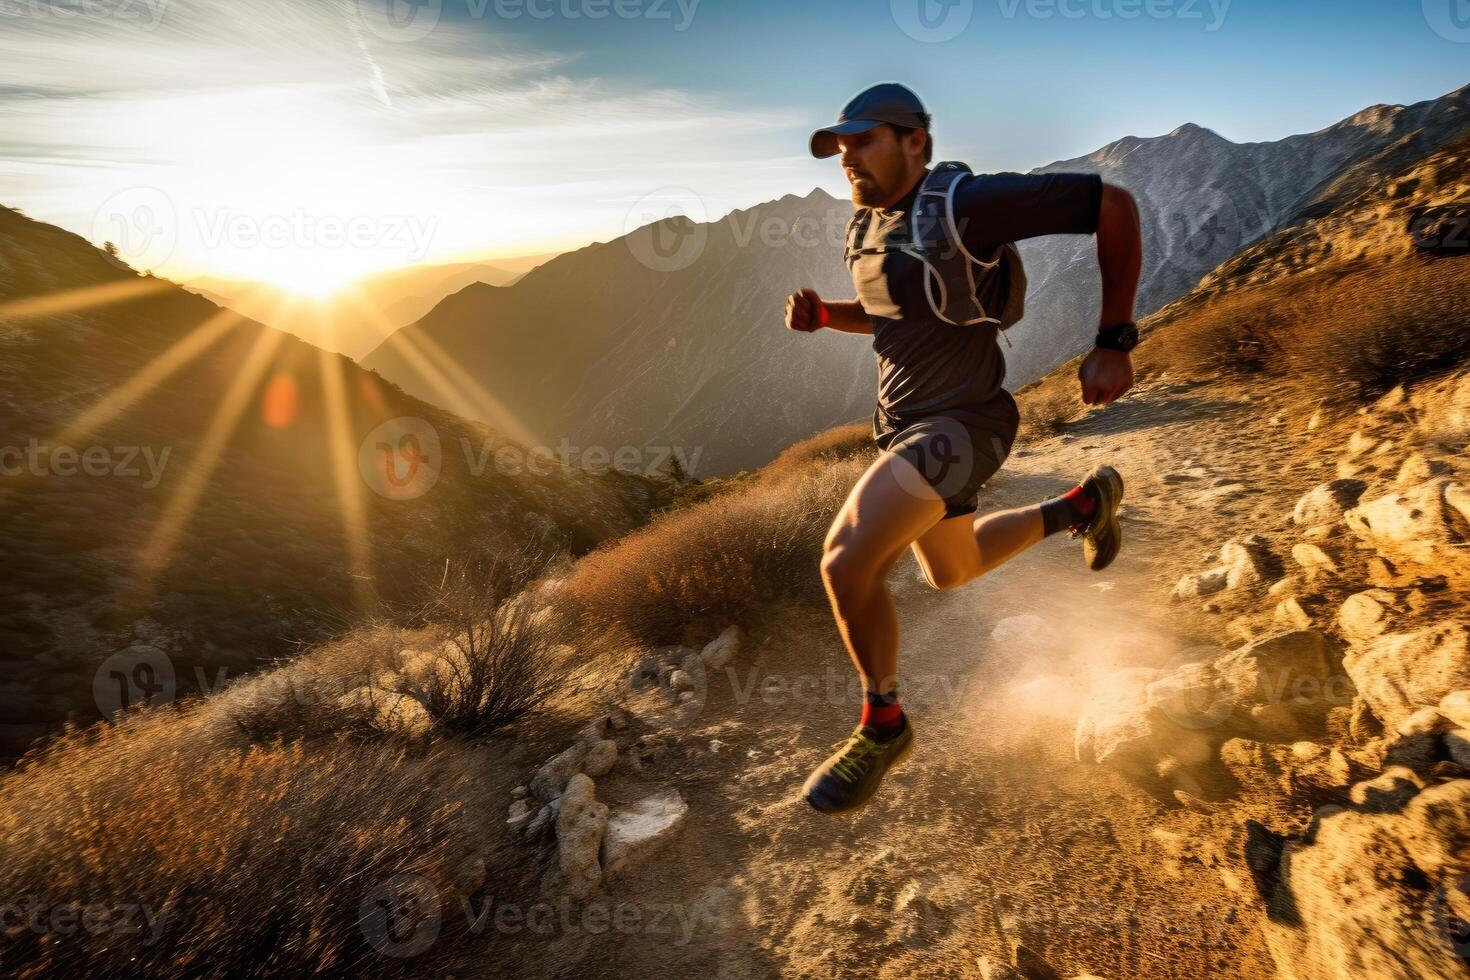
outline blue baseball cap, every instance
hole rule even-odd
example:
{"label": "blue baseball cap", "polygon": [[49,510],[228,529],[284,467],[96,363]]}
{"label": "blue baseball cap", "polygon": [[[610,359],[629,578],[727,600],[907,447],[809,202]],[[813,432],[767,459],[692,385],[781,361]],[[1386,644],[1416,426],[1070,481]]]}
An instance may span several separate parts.
{"label": "blue baseball cap", "polygon": [[889,82],[877,84],[862,91],[843,107],[835,124],[814,131],[810,139],[810,148],[814,157],[824,158],[836,155],[840,150],[836,137],[862,132],[884,123],[909,128],[929,129],[930,117],[916,95],[909,89],[901,84]]}

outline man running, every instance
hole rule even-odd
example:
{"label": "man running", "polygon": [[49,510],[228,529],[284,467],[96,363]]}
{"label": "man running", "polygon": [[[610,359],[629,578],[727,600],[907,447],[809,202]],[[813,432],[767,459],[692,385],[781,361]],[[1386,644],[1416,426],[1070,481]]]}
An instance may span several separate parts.
{"label": "man running", "polygon": [[[1049,501],[974,518],[978,490],[1008,456],[1020,421],[1016,403],[1003,386],[1004,368],[996,318],[946,322],[936,308],[924,261],[896,245],[913,244],[911,212],[932,158],[929,115],[911,90],[888,82],[867,89],[849,102],[834,125],[814,131],[809,146],[818,159],[839,155],[857,208],[849,225],[848,261],[857,297],[850,301],[824,301],[809,288],[786,299],[787,328],[807,332],[823,327],[872,336],[880,377],[872,431],[881,454],[854,486],[828,531],[820,567],[839,632],[862,678],[865,695],[859,726],[807,780],[803,795],[816,810],[829,813],[858,808],[872,796],[884,774],[912,746],[913,730],[897,699],[897,613],[884,579],[905,549],[911,548],[926,579],[934,589],[954,589],[1062,529],[1082,537],[1085,562],[1096,571],[1108,566],[1119,549],[1121,533],[1116,517],[1124,483],[1112,466],[1099,466],[1070,491]],[[1007,303],[1010,265],[996,261],[1007,243],[1048,234],[1095,234],[1102,281],[1101,322],[1096,344],[1078,371],[1085,404],[1106,404],[1133,385],[1130,351],[1138,338],[1132,316],[1142,257],[1138,216],[1132,195],[1092,174],[960,174],[951,197],[954,225],[969,260],[979,309],[995,311]]]}

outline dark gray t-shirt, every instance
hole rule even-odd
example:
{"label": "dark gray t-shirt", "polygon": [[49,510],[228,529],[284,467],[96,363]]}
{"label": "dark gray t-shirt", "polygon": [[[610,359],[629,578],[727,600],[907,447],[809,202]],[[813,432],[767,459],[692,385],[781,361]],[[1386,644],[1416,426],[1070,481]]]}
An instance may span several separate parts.
{"label": "dark gray t-shirt", "polygon": [[[878,362],[878,411],[897,421],[938,414],[963,416],[997,396],[1003,384],[1005,366],[994,323],[958,327],[936,318],[925,299],[922,264],[910,255],[895,251],[855,256],[849,265],[857,295],[873,326],[873,346]],[[955,220],[968,252],[989,260],[1001,244],[1049,234],[1096,232],[1103,183],[1098,175],[1078,173],[1019,174],[1001,173],[962,176],[955,190]],[[862,246],[909,240],[909,212],[923,177],[892,210],[857,208],[848,229],[871,211]],[[1000,309],[1008,287],[1003,263],[987,274],[977,267],[977,293],[984,308],[993,315]]]}

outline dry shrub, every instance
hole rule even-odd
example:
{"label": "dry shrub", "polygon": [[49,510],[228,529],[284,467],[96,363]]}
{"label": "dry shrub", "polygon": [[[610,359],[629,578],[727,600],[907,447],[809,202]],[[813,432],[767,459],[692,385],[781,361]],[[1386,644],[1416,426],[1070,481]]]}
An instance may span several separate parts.
{"label": "dry shrub", "polygon": [[584,556],[560,587],[558,604],[588,638],[619,630],[639,643],[685,642],[733,623],[745,624],[760,606],[775,599],[797,596],[820,599],[823,594],[819,565],[826,530],[849,491],[869,462],[858,454],[833,464],[818,453],[803,469],[791,464],[781,479],[764,479],[695,505],[658,516],[649,526]]}
{"label": "dry shrub", "polygon": [[[474,559],[447,560],[439,573],[416,590],[427,597],[399,612],[399,621],[413,624],[410,629],[389,621],[369,625],[235,690],[227,709],[237,728],[253,741],[339,736],[383,738],[383,716],[406,696],[421,705],[441,733],[484,736],[508,727],[547,705],[568,683],[571,671],[557,651],[563,636],[559,619],[537,612],[538,591],[527,571],[540,567],[541,554],[530,549]],[[392,725],[392,733],[413,741],[431,733]]]}
{"label": "dry shrub", "polygon": [[832,428],[788,447],[760,471],[762,479],[778,479],[790,474],[803,472],[815,465],[829,465],[853,458],[871,458],[877,451],[873,440],[871,423],[856,423]]}
{"label": "dry shrub", "polygon": [[[25,927],[9,929],[0,940],[8,975],[31,976],[376,975],[450,967],[462,916],[453,914],[455,869],[469,847],[455,800],[463,796],[441,754],[335,740],[234,748],[214,743],[188,714],[164,708],[124,726],[101,725],[63,738],[28,758],[4,779],[0,808],[0,896],[27,917]],[[438,939],[413,958],[395,957],[384,943],[438,925]],[[67,908],[110,910],[107,929],[67,917]],[[135,913],[125,933],[121,916],[145,906],[158,924],[155,930]],[[383,905],[400,917],[398,930],[385,935]]]}
{"label": "dry shrub", "polygon": [[1159,327],[1141,352],[1141,363],[1189,374],[1220,370],[1241,374],[1264,372],[1279,375],[1323,395],[1333,390],[1362,399],[1374,398],[1396,384],[1423,379],[1457,367],[1470,357],[1470,263],[1463,259],[1413,256],[1399,261],[1344,266],[1302,273],[1262,288],[1243,289],[1185,308]]}
{"label": "dry shrub", "polygon": [[444,730],[460,734],[485,735],[511,725],[544,706],[563,689],[568,674],[554,651],[559,637],[551,619],[539,620],[532,591],[506,598],[507,584],[526,581],[496,558],[447,565],[442,581],[416,617],[435,625],[429,632],[428,667],[413,676],[405,692],[413,695]]}

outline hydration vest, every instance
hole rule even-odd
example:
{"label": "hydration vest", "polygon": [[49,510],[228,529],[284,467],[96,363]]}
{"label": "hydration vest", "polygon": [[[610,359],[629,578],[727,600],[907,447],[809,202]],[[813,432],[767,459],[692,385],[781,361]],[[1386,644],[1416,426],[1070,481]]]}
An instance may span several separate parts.
{"label": "hydration vest", "polygon": [[[969,166],[952,160],[935,164],[923,180],[914,201],[910,217],[911,241],[888,241],[875,246],[860,246],[871,218],[871,208],[862,210],[849,225],[843,260],[850,267],[857,255],[899,251],[913,256],[923,264],[925,296],[933,313],[942,321],[958,326],[995,323],[1002,332],[1023,318],[1026,281],[1021,255],[1013,243],[1002,243],[988,260],[976,257],[966,249],[954,217],[954,193],[960,179],[971,174]],[[987,312],[978,298],[977,285],[996,274],[1008,274],[1008,290],[1000,309]]]}

